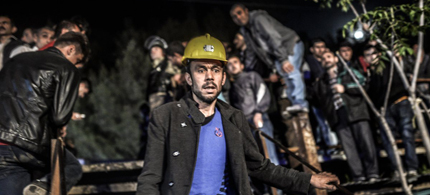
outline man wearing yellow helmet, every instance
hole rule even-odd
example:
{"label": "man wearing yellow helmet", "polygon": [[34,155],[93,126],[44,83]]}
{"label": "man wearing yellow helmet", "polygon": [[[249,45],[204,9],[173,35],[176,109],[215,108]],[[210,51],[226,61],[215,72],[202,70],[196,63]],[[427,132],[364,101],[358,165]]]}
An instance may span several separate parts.
{"label": "man wearing yellow helmet", "polygon": [[187,70],[185,77],[187,83],[191,88],[190,92],[178,102],[167,103],[153,110],[148,131],[148,141],[143,171],[138,178],[138,185],[137,194],[251,194],[251,188],[249,183],[248,176],[255,177],[278,188],[298,193],[304,194],[308,192],[310,184],[318,188],[336,188],[328,182],[340,183],[336,176],[326,173],[312,175],[283,167],[274,165],[260,153],[247,121],[243,113],[222,101],[216,100],[226,79],[224,68],[227,61],[224,47],[219,40],[207,34],[191,39],[186,48],[182,61]]}

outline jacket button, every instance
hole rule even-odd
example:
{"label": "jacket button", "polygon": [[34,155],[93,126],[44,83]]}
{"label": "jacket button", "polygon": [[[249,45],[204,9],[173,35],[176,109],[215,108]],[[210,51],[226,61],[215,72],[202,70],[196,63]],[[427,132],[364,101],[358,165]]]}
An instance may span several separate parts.
{"label": "jacket button", "polygon": [[175,157],[179,156],[180,152],[179,151],[175,151],[174,153],[173,151],[173,156]]}
{"label": "jacket button", "polygon": [[173,181],[169,182],[168,186],[169,185],[171,187],[173,187],[174,183]]}

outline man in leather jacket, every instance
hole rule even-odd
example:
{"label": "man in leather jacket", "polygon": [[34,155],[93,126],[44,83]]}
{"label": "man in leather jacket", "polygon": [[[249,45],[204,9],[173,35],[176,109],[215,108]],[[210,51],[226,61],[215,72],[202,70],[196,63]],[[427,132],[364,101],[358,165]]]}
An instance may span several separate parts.
{"label": "man in leather jacket", "polygon": [[[9,60],[0,72],[0,173],[0,184],[1,188],[0,194],[23,194],[23,188],[32,181],[32,172],[36,170],[49,170],[50,140],[57,134],[57,130],[64,126],[71,118],[74,104],[78,96],[78,91],[80,80],[79,72],[75,65],[85,60],[89,52],[87,38],[80,33],[70,32],[58,38],[54,46],[44,51],[22,53]],[[80,165],[76,158],[66,150],[65,159],[67,166],[65,170],[66,188],[70,189],[79,179],[82,173]]]}

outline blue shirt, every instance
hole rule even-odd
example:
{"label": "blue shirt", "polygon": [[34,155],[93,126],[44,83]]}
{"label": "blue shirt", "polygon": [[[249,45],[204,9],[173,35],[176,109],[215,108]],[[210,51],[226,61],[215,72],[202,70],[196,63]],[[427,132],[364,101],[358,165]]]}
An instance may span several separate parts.
{"label": "blue shirt", "polygon": [[225,176],[228,174],[227,163],[227,151],[225,137],[222,122],[221,115],[216,108],[213,119],[208,123],[201,127],[198,148],[197,156],[192,185],[190,191],[190,195],[213,195],[226,194],[227,181]]}

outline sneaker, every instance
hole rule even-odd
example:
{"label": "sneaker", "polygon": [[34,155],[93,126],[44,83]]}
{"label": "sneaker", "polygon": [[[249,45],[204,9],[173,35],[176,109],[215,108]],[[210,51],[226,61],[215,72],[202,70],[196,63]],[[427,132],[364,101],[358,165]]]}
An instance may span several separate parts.
{"label": "sneaker", "polygon": [[289,112],[285,110],[285,111],[282,112],[282,117],[285,119],[290,119],[292,116]]}
{"label": "sneaker", "polygon": [[38,180],[34,181],[25,187],[23,191],[23,195],[47,195],[51,194],[48,192],[48,184],[45,182],[39,181],[41,180]]}
{"label": "sneaker", "polygon": [[417,181],[419,176],[418,175],[417,171],[415,170],[411,170],[407,172],[407,182],[410,183]]}
{"label": "sneaker", "polygon": [[368,181],[372,183],[377,182],[381,180],[379,176],[380,175],[373,174],[368,176]]}
{"label": "sneaker", "polygon": [[400,178],[400,174],[397,170],[395,171],[394,172],[391,177],[390,182],[398,183],[402,180]]}
{"label": "sneaker", "polygon": [[301,112],[308,112],[308,109],[307,108],[297,104],[295,105],[293,105],[286,108],[286,111],[290,113],[291,114]]}
{"label": "sneaker", "polygon": [[358,177],[353,179],[354,182],[362,182],[366,181],[366,178],[362,176],[363,177]]}

